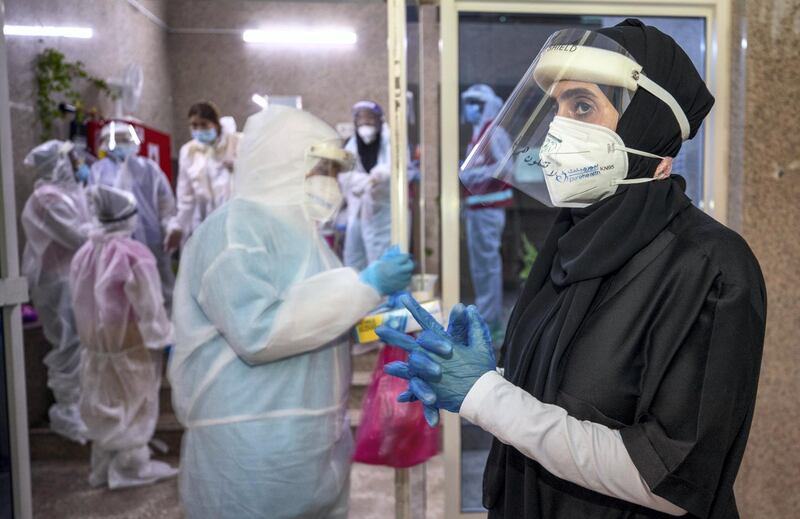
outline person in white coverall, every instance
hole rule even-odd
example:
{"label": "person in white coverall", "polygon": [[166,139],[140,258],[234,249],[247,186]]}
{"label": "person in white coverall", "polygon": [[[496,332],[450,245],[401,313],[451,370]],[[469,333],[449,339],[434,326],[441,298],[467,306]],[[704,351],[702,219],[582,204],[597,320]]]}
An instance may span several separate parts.
{"label": "person in white coverall", "polygon": [[[503,268],[500,250],[505,222],[505,208],[513,204],[513,192],[509,185],[487,174],[509,149],[496,145],[490,154],[481,158],[478,166],[462,171],[460,177],[472,194],[464,198],[463,211],[467,240],[471,278],[475,294],[475,305],[489,324],[495,335],[499,335],[503,317],[502,307],[503,299]],[[462,93],[462,118],[472,126],[472,134],[466,153],[470,154],[479,140],[491,125],[503,105],[503,101],[489,85],[475,84]]]}
{"label": "person in white coverall", "polygon": [[84,349],[81,358],[81,389],[80,410],[88,428],[88,437],[92,440],[90,483],[94,487],[105,485],[112,489],[143,485],[177,475],[177,470],[163,462],[151,460],[148,444],[154,432],[159,412],[159,392],[163,366],[164,349],[172,340],[172,327],[165,310],[155,258],[147,247],[130,237],[136,227],[137,207],[134,196],[128,192],[104,186],[92,187],[91,197],[97,221],[88,241],[77,253],[72,261],[70,279],[78,329]]}
{"label": "person in white coverall", "polygon": [[321,237],[317,225],[333,216],[343,200],[334,176],[349,159],[332,127],[307,112],[276,105],[248,118],[240,148],[233,199],[198,226],[183,251],[175,295],[176,341],[168,369],[177,417],[186,428],[182,444],[180,494],[188,518],[287,519],[343,518],[347,516],[352,439],[346,413],[351,372],[348,330],[381,301],[381,296],[401,290],[409,283],[414,264],[410,257],[393,249],[361,272],[343,266]]}
{"label": "person in white coverall", "polygon": [[379,105],[371,101],[360,101],[353,106],[352,111],[356,132],[346,143],[345,149],[356,157],[353,169],[342,173],[337,177],[347,202],[347,221],[343,255],[344,265],[358,269],[362,269],[377,259],[389,248],[391,240],[390,159],[390,132],[388,127],[383,121],[383,111]]}
{"label": "person in white coverall", "polygon": [[232,117],[221,117],[218,109],[213,103],[205,101],[193,104],[188,113],[192,139],[180,148],[176,196],[177,204],[177,213],[169,224],[165,247],[168,252],[172,252],[185,242],[194,230],[209,214],[227,201],[231,195],[233,180],[233,167],[238,151],[240,135],[236,130],[236,124]]}
{"label": "person in white coverall", "polygon": [[172,295],[175,279],[172,267],[170,254],[165,250],[166,231],[176,211],[175,198],[167,178],[156,162],[138,154],[141,142],[133,126],[129,124],[111,121],[101,129],[101,146],[109,152],[107,157],[92,164],[89,185],[104,185],[114,187],[132,192],[136,198],[138,209],[137,224],[132,237],[148,246],[156,259],[159,271],[163,295],[167,309],[171,308]]}
{"label": "person in white coverall", "polygon": [[48,370],[48,386],[53,392],[55,402],[49,409],[50,426],[53,431],[73,441],[85,443],[86,428],[80,416],[78,405],[80,388],[79,375],[80,341],[75,325],[69,287],[69,268],[72,257],[87,239],[91,220],[83,188],[76,180],[70,156],[72,143],[50,140],[34,148],[25,158],[24,164],[33,169],[36,176],[33,192],[28,199],[21,214],[21,222],[26,238],[21,271],[27,277],[32,301],[38,313],[44,335],[52,348],[44,360]]}

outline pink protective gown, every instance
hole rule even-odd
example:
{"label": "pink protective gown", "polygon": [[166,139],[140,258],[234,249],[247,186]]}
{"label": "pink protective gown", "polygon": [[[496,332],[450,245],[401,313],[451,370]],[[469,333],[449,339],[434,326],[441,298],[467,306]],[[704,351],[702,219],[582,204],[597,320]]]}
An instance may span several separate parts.
{"label": "pink protective gown", "polygon": [[156,260],[146,246],[130,237],[137,217],[133,216],[121,222],[103,224],[91,234],[90,239],[77,253],[72,263],[70,276],[77,325],[84,349],[81,360],[81,391],[80,410],[89,431],[88,436],[93,441],[90,482],[94,487],[106,484],[112,489],[147,484],[176,474],[177,470],[162,462],[150,460],[148,443],[154,432],[158,416],[159,392],[163,366],[163,349],[172,342],[172,327],[165,310]]}

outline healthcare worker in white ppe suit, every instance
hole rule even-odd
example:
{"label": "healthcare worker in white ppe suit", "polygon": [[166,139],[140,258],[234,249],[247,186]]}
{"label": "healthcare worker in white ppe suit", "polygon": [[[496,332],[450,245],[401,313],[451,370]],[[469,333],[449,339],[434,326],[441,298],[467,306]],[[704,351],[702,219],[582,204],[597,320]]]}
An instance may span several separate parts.
{"label": "healthcare worker in white ppe suit", "polygon": [[361,272],[343,266],[318,233],[318,223],[332,217],[343,199],[334,176],[349,159],[332,127],[305,111],[274,105],[247,120],[236,167],[237,179],[232,200],[209,216],[195,231],[183,251],[175,295],[176,340],[169,367],[175,412],[187,431],[183,439],[180,494],[188,518],[343,518],[347,516],[352,439],[346,414],[351,372],[348,330],[381,301],[382,296],[404,289],[410,281],[414,261],[393,249]]}
{"label": "healthcare worker in white ppe suit", "polygon": [[114,187],[132,192],[137,200],[137,226],[133,234],[133,238],[147,245],[157,261],[165,304],[170,309],[175,279],[172,269],[170,254],[166,250],[166,231],[176,211],[175,197],[167,178],[156,162],[146,157],[138,155],[141,142],[133,126],[129,124],[112,121],[101,129],[101,145],[108,153],[107,157],[93,164],[89,184],[94,185],[104,185]]}
{"label": "healthcare worker in white ppe suit", "polygon": [[188,115],[192,139],[181,147],[179,153],[179,167],[176,190],[177,214],[169,224],[164,246],[167,251],[172,252],[185,242],[197,226],[212,212],[230,199],[233,181],[233,165],[238,151],[240,135],[236,130],[235,120],[231,116],[221,117],[216,106],[209,101],[201,101],[191,106]]}
{"label": "healthcare worker in white ppe suit", "polygon": [[[460,177],[466,188],[471,194],[465,194],[463,211],[466,229],[470,272],[475,294],[475,305],[489,324],[496,336],[502,324],[503,276],[502,258],[500,252],[503,231],[505,226],[505,208],[513,204],[513,192],[509,185],[493,177],[491,172],[495,169],[495,164],[504,157],[510,147],[510,142],[505,145],[498,144],[473,159],[470,167],[461,172]],[[492,88],[484,84],[475,84],[462,93],[462,114],[464,121],[472,126],[472,135],[466,151],[469,156],[482,136],[486,133],[503,105],[503,100],[497,96]]]}
{"label": "healthcare worker in white ppe suit", "polygon": [[172,327],[164,307],[156,262],[149,248],[130,237],[136,227],[137,205],[134,196],[129,192],[105,186],[95,186],[90,195],[97,222],[88,242],[77,252],[72,262],[70,276],[76,321],[84,349],[81,358],[81,389],[80,410],[88,428],[87,436],[92,440],[90,484],[95,487],[105,485],[112,489],[144,485],[177,475],[176,469],[161,461],[151,460],[148,444],[154,432],[159,413],[159,392],[163,368],[164,348],[172,342]]}
{"label": "healthcare worker in white ppe suit", "polygon": [[91,219],[83,188],[76,179],[70,156],[73,144],[57,140],[50,140],[34,148],[25,158],[24,164],[33,169],[36,176],[33,192],[25,204],[21,217],[21,222],[26,238],[22,266],[22,271],[29,283],[32,302],[37,310],[45,338],[53,348],[43,359],[48,369],[48,387],[53,391],[55,402],[49,409],[50,426],[53,431],[71,440],[81,443],[86,442],[86,428],[80,416],[78,405],[80,389],[79,373],[80,341],[75,325],[69,286],[69,270],[72,257],[88,238]]}
{"label": "healthcare worker in white ppe suit", "polygon": [[389,128],[383,121],[383,111],[378,104],[371,101],[360,101],[352,107],[352,111],[356,133],[346,142],[345,149],[356,157],[352,168],[337,177],[347,202],[347,222],[343,255],[344,265],[363,270],[369,263],[378,259],[391,246],[390,159],[391,155],[390,134]]}

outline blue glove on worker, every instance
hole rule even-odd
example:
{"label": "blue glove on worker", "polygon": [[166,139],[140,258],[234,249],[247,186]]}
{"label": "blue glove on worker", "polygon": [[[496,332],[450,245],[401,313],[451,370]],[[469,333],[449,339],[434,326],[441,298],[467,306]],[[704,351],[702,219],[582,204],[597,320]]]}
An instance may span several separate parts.
{"label": "blue glove on worker", "polygon": [[465,307],[459,303],[451,311],[447,331],[409,295],[403,295],[399,298],[423,329],[416,341],[406,334],[384,326],[375,331],[384,342],[400,347],[409,352],[408,362],[393,362],[385,366],[384,371],[388,374],[409,380],[409,390],[397,397],[400,402],[423,401],[426,421],[433,427],[439,422],[438,410],[443,409],[457,413],[470,389],[484,373],[496,370],[496,362],[489,328],[474,306]]}
{"label": "blue glove on worker", "polygon": [[388,295],[403,290],[409,285],[414,267],[414,263],[409,254],[400,252],[399,247],[395,245],[387,250],[380,258],[369,265],[360,273],[360,278],[364,283],[373,287],[382,295]]}

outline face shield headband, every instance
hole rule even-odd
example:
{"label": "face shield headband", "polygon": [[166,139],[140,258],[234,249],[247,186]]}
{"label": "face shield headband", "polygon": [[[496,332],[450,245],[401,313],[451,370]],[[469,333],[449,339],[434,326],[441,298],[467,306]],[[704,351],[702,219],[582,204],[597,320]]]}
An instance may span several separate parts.
{"label": "face shield headband", "polygon": [[[635,92],[639,87],[643,88],[666,104],[673,113],[680,128],[682,140],[688,140],[690,133],[690,127],[688,119],[678,103],[672,95],[644,74],[640,65],[629,55],[607,49],[577,44],[570,45],[553,45],[545,48],[540,55],[533,72],[534,79],[543,90],[549,93],[556,81],[573,80],[589,82],[608,87],[622,87],[631,92]],[[594,33],[589,33],[601,38],[607,37]]]}
{"label": "face shield headband", "polygon": [[108,142],[107,147],[109,151],[113,151],[118,145],[117,141],[118,131],[120,135],[124,135],[125,131],[123,128],[127,127],[127,132],[130,139],[129,141],[137,146],[141,146],[141,141],[138,135],[132,125],[125,123],[118,123],[112,120],[108,125],[109,128],[108,133]]}
{"label": "face shield headband", "polygon": [[[625,49],[606,36],[587,30],[568,29],[552,34],[491,125],[476,144],[462,165],[460,177],[466,188],[477,195],[476,187],[490,185],[490,180],[498,180],[520,190],[547,205],[582,207],[613,193],[619,184],[646,182],[653,178],[626,180],[629,153],[663,159],[651,153],[627,148],[613,129],[640,87],[662,100],[673,112],[684,140],[690,136],[688,119],[672,95],[647,77],[641,67]],[[571,194],[587,193],[574,204],[563,203],[564,196],[553,196],[553,188],[563,189],[553,182],[574,182],[570,189]],[[664,178],[669,159],[665,159],[654,178]],[[590,189],[590,182],[600,189]],[[564,135],[568,141],[562,144]]]}

